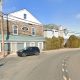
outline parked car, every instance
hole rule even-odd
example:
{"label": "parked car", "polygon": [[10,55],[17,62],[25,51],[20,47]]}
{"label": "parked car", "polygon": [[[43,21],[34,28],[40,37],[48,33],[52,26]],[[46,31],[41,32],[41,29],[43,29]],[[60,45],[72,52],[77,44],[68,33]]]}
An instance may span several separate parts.
{"label": "parked car", "polygon": [[23,57],[33,55],[39,55],[40,51],[38,47],[27,47],[26,49],[22,49],[18,51],[17,50],[17,55],[21,57]]}

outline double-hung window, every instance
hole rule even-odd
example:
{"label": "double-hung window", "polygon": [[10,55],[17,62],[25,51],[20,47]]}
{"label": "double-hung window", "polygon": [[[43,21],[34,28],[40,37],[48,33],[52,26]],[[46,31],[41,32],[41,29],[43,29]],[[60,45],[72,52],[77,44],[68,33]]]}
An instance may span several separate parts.
{"label": "double-hung window", "polygon": [[19,26],[15,25],[13,27],[13,35],[18,35],[18,27]]}
{"label": "double-hung window", "polygon": [[36,31],[34,27],[32,27],[32,35],[35,35],[36,33]]}

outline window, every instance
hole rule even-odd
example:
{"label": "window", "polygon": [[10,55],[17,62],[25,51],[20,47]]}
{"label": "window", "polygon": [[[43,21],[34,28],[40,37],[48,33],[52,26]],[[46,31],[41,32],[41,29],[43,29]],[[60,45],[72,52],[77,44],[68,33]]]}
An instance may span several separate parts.
{"label": "window", "polygon": [[51,32],[54,34],[54,31]]}
{"label": "window", "polygon": [[36,28],[32,27],[32,35],[35,35],[35,29]]}
{"label": "window", "polygon": [[24,14],[24,19],[27,19],[27,14]]}
{"label": "window", "polygon": [[59,32],[57,30],[54,32]]}
{"label": "window", "polygon": [[23,32],[28,31],[28,27],[22,27],[22,30],[25,31]]}
{"label": "window", "polygon": [[69,35],[68,34],[68,32],[65,28],[64,31],[65,36]]}
{"label": "window", "polygon": [[17,26],[13,26],[13,35],[18,35],[18,27]]}

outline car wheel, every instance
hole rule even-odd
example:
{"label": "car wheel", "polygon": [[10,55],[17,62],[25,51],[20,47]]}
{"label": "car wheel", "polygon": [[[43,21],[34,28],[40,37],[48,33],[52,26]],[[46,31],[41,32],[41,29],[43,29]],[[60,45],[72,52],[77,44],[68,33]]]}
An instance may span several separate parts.
{"label": "car wheel", "polygon": [[23,52],[22,57],[26,57],[26,54],[24,53]]}
{"label": "car wheel", "polygon": [[39,55],[39,52],[36,52],[35,55]]}

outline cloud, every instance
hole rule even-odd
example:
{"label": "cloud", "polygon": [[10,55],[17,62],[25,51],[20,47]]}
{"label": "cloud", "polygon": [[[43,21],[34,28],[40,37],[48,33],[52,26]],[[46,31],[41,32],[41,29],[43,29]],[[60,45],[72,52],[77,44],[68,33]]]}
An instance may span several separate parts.
{"label": "cloud", "polygon": [[77,17],[75,18],[80,19],[80,13],[75,16]]}

